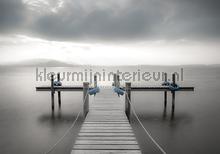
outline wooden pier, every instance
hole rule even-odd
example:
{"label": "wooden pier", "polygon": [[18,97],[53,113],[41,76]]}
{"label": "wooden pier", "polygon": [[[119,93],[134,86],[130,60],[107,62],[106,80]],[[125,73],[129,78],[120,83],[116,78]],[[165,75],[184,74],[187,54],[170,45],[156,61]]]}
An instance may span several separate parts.
{"label": "wooden pier", "polygon": [[[56,91],[58,94],[58,99],[59,109],[61,106],[61,91],[83,91],[83,114],[84,118],[85,118],[72,150],[70,154],[111,154],[115,153],[120,154],[141,154],[141,151],[137,141],[134,133],[130,124],[130,118],[131,112],[135,113],[136,118],[148,136],[159,150],[164,154],[166,153],[147,131],[144,127],[137,115],[132,105],[131,100],[131,91],[160,91],[164,92],[164,110],[166,110],[167,104],[167,92],[171,92],[172,96],[172,113],[171,117],[174,118],[175,102],[175,93],[181,91],[194,91],[194,87],[180,87],[182,86],[175,87],[176,81],[175,73],[172,76],[172,82],[167,85],[150,87],[137,87],[131,86],[131,83],[125,83],[125,87],[120,87],[120,81],[119,76],[114,75],[114,81],[113,86],[117,88],[122,90],[125,95],[124,97],[118,97],[116,93],[113,92],[112,88],[107,89],[103,88],[99,91],[102,91],[95,96],[97,97],[89,97],[89,93],[93,88],[97,87],[97,76],[94,77],[94,87],[89,87],[89,82],[84,82],[82,87],[72,86],[62,86],[62,84],[58,85],[54,84],[54,75],[51,76],[51,86],[44,86],[36,87],[36,91],[47,91],[51,93],[51,104],[52,112],[54,112],[54,95]],[[167,81],[167,74],[165,74],[165,81]],[[59,73],[58,76],[58,83],[60,80]],[[79,115],[81,111],[77,114]]]}
{"label": "wooden pier", "polygon": [[72,150],[71,154],[108,154],[112,153],[123,154],[141,154],[141,151],[133,131],[125,113],[125,106],[124,99],[119,97],[113,92],[111,88],[109,89],[102,89],[100,94],[97,94],[95,98],[90,101],[89,107],[89,111],[79,133]]}

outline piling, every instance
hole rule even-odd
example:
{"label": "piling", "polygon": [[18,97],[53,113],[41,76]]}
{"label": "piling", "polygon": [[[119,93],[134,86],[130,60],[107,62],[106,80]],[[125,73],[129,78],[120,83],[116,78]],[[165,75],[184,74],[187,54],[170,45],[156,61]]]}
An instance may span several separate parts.
{"label": "piling", "polygon": [[83,104],[84,102],[83,107],[83,113],[84,119],[89,111],[89,97],[88,97],[89,83],[88,82],[84,82],[83,85]]}
{"label": "piling", "polygon": [[[167,105],[167,91],[164,91],[164,109],[166,109]],[[167,82],[167,73],[164,73],[164,81]]]}
{"label": "piling", "polygon": [[117,87],[120,87],[120,77],[121,76],[117,75],[116,79],[117,83],[116,81],[117,84]]}
{"label": "piling", "polygon": [[[171,91],[172,95],[172,116],[174,114],[175,108],[175,91]],[[174,86],[176,83],[176,77],[175,73],[173,74],[172,75],[172,82]]]}
{"label": "piling", "polygon": [[114,74],[113,79],[114,82],[113,85],[114,86],[116,87],[117,85],[117,74]]}
{"label": "piling", "polygon": [[131,110],[130,112],[131,108],[129,100],[130,102],[131,99],[131,83],[129,82],[125,84],[125,92],[126,90],[125,99],[125,112],[127,117],[130,123],[130,116]]}
{"label": "piling", "polygon": [[94,88],[98,87],[97,86],[97,75],[94,75]]}
{"label": "piling", "polygon": [[[60,109],[61,106],[61,91],[58,91],[58,103]],[[59,74],[58,72],[57,77],[58,82],[60,82],[60,72]]]}
{"label": "piling", "polygon": [[53,112],[54,110],[54,92],[55,94],[54,87],[54,76],[55,75],[51,74],[51,107]]}

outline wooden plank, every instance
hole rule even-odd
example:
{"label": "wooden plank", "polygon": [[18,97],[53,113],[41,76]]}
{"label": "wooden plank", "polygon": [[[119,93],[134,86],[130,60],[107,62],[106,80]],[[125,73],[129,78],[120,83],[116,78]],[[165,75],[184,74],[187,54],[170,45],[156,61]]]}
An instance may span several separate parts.
{"label": "wooden plank", "polygon": [[86,136],[80,136],[76,139],[79,140],[115,140],[113,141],[120,140],[120,141],[127,140],[125,141],[130,140],[135,140],[136,142],[136,138],[133,136],[111,136],[113,137],[105,136],[100,136],[102,137],[98,136],[88,136],[90,137]]}
{"label": "wooden plank", "polygon": [[91,121],[85,121],[84,124],[94,124],[101,123],[105,123],[109,124],[107,123],[116,124],[128,124],[128,121],[123,122],[121,121],[97,121],[99,122]]}
{"label": "wooden plank", "polygon": [[122,107],[124,105],[122,104],[113,104],[113,103],[108,105],[103,103],[101,105],[101,102],[98,106],[98,104],[95,104],[91,107],[112,107],[110,108],[117,107]]}
{"label": "wooden plank", "polygon": [[90,129],[102,129],[100,130],[111,129],[118,130],[123,129],[121,130],[126,129],[127,129],[131,130],[133,128],[129,127],[83,127],[80,129],[85,129],[83,130]]}
{"label": "wooden plank", "polygon": [[110,119],[108,118],[112,119],[110,118],[114,119],[119,118],[117,119],[122,119],[127,120],[127,119],[125,115],[123,116],[102,116],[104,117],[100,116],[91,116],[93,115],[89,116],[85,119],[93,119],[91,118],[95,119],[93,118],[97,119],[95,118],[100,119]]}
{"label": "wooden plank", "polygon": [[121,115],[123,114],[119,115],[119,114],[112,115],[102,114],[104,115],[100,114],[95,115],[93,114],[88,114],[87,118],[94,117],[103,117],[101,116],[106,117],[116,117],[120,118],[118,117],[125,118],[126,118],[126,115]]}
{"label": "wooden plank", "polygon": [[95,105],[108,105],[109,104],[113,105],[122,104],[120,105],[124,104],[117,99],[117,98],[115,99],[105,99],[101,100],[97,99],[93,100],[96,102],[91,102]]}
{"label": "wooden plank", "polygon": [[91,115],[90,113],[89,117],[88,115],[86,119],[93,118],[114,118],[127,119],[125,115]]}
{"label": "wooden plank", "polygon": [[[131,90],[134,91],[171,91],[169,87],[167,86],[159,86],[157,87],[131,87]],[[181,87],[177,90],[180,91],[194,91],[194,87]]]}
{"label": "wooden plank", "polygon": [[[117,112],[105,112],[105,113],[97,111],[91,110],[88,114],[100,116],[98,115],[118,115],[123,116],[124,114],[125,113]],[[93,111],[94,111],[94,112],[93,113]]]}
{"label": "wooden plank", "polygon": [[96,106],[100,107],[105,106],[113,106],[111,107],[118,106],[123,106],[123,104],[121,103],[115,103],[117,102],[112,103],[100,102],[101,103],[97,103],[93,104],[95,103],[91,104],[96,107]]}
{"label": "wooden plank", "polygon": [[92,117],[96,117],[97,118],[102,117],[100,118],[105,117],[119,118],[126,118],[126,115],[124,114],[125,115],[121,114],[114,114],[110,115],[104,114],[103,115],[101,114],[97,115],[93,114],[89,114],[91,115],[87,118]]}
{"label": "wooden plank", "polygon": [[78,136],[134,136],[134,134],[132,133],[79,133]]}
{"label": "wooden plank", "polygon": [[[102,111],[104,110],[108,111],[106,110],[112,111],[112,109],[106,108],[102,108],[98,109],[90,108],[91,112],[93,110],[97,111],[98,110]],[[121,111],[121,109],[113,109],[116,110]]]}
{"label": "wooden plank", "polygon": [[[83,87],[69,86],[54,86],[54,90],[57,91],[82,91],[83,89]],[[39,86],[41,87],[36,87],[36,91],[51,91],[51,87],[49,86]]]}
{"label": "wooden plank", "polygon": [[107,122],[110,121],[108,122],[113,121],[118,122],[116,121],[121,122],[127,122],[129,121],[125,118],[107,118],[109,117],[105,118],[106,117],[100,118],[94,118],[90,117],[92,118],[88,118],[87,117],[86,122],[93,121],[101,121],[99,122],[105,121]]}
{"label": "wooden plank", "polygon": [[102,133],[106,132],[107,133],[113,133],[114,132],[119,133],[123,132],[121,133],[129,133],[134,131],[131,130],[125,130],[127,129],[119,130],[110,129],[106,130],[107,129],[102,130],[98,129],[93,130],[89,129],[91,130],[86,129],[82,129],[81,128],[80,133],[92,133],[93,132]]}
{"label": "wooden plank", "polygon": [[105,107],[99,108],[94,108],[90,107],[91,112],[93,110],[97,111],[95,110],[102,110],[100,111],[105,110],[107,111],[108,109],[109,111],[116,110],[120,111],[123,110],[118,107],[117,107],[110,109],[109,107],[103,108]]}
{"label": "wooden plank", "polygon": [[[96,115],[102,114],[105,115],[110,115],[108,114],[116,115],[114,114],[118,115],[122,115],[124,114],[120,111],[122,110],[113,110],[115,111],[111,110],[106,110],[108,109],[104,110],[107,112],[103,112],[102,110],[91,110],[91,112],[89,113]],[[90,105],[91,107],[91,104]]]}
{"label": "wooden plank", "polygon": [[109,127],[117,127],[130,126],[129,124],[118,124],[108,123],[110,124],[104,123],[98,123],[94,124],[90,123],[91,124],[84,124],[81,126],[89,126],[87,127],[96,126]]}
{"label": "wooden plank", "polygon": [[108,113],[104,114],[105,113],[97,114],[93,114],[91,113],[88,115],[93,116],[100,117],[101,116],[114,117],[121,116],[125,116],[125,114],[120,113],[119,115],[118,113],[106,114]]}
{"label": "wooden plank", "polygon": [[90,150],[94,149],[96,150],[101,149],[110,150],[114,149],[117,150],[124,149],[128,150],[130,149],[134,150],[138,150],[140,149],[138,145],[116,145],[118,144],[114,145],[109,145],[111,144],[107,145],[89,145],[75,144],[73,148],[74,149],[92,149]]}
{"label": "wooden plank", "polygon": [[102,118],[100,119],[109,118],[115,119],[113,118],[123,119],[127,119],[125,115],[123,116],[118,116],[112,115],[108,116],[102,115],[104,116],[99,115],[101,116],[91,115],[89,116],[85,119],[98,118]]}
{"label": "wooden plank", "polygon": [[98,118],[96,119],[100,118],[103,119],[107,118],[114,119],[116,118],[121,119],[127,119],[125,115],[123,116],[118,116],[112,115],[108,116],[102,115],[104,116],[99,115],[101,116],[91,115],[89,116],[85,119],[89,119],[96,118],[94,119]]}
{"label": "wooden plank", "polygon": [[124,118],[108,118],[102,117],[104,118],[89,118],[85,121],[114,121],[123,122],[127,122],[128,120]]}
{"label": "wooden plank", "polygon": [[117,109],[119,108],[119,109],[123,107],[123,105],[97,105],[99,106],[95,105],[91,107],[91,109],[94,108],[106,108],[111,107],[111,109],[115,109],[113,108]]}
{"label": "wooden plank", "polygon": [[103,126],[117,126],[115,127],[124,126],[130,126],[130,124],[126,122],[127,123],[123,122],[125,123],[114,123],[114,121],[113,121],[110,123],[106,123],[103,121],[104,122],[90,123],[86,123],[81,126],[89,126],[89,125],[93,126],[97,125],[98,126],[102,125]]}
{"label": "wooden plank", "polygon": [[101,105],[106,106],[111,106],[109,105],[118,106],[116,105],[120,106],[125,105],[123,103],[114,101],[114,100],[107,102],[106,100],[102,101],[99,101],[98,103],[97,99],[95,103],[93,102],[94,103],[90,103],[95,106],[103,106]]}
{"label": "wooden plank", "polygon": [[117,114],[113,115],[115,114],[110,115],[106,115],[102,114],[104,115],[98,114],[100,115],[88,114],[91,116],[88,116],[88,118],[93,117],[97,118],[101,117],[101,118],[106,117],[110,118],[108,117],[117,118],[123,118],[121,117],[126,118],[126,116],[121,114],[122,115]]}
{"label": "wooden plank", "polygon": [[130,123],[126,120],[104,120],[94,121],[90,120],[92,121],[89,120],[84,123],[86,124],[128,124]]}
{"label": "wooden plank", "polygon": [[[104,113],[100,112],[100,113],[98,112],[102,110],[92,110],[89,112],[89,115],[94,116],[101,116],[99,115],[108,116],[123,116],[126,114],[122,113],[112,112],[110,113],[106,112]],[[94,111],[97,113],[93,113],[93,111]],[[109,110],[104,110],[107,111]]]}
{"label": "wooden plank", "polygon": [[[116,110],[112,111],[108,111],[106,110],[104,111],[91,111],[90,113],[94,114],[92,113],[99,114],[97,113],[105,114],[114,113],[118,113],[123,114],[123,112],[121,111]],[[90,103],[90,105],[91,105],[91,104]]]}
{"label": "wooden plank", "polygon": [[72,149],[71,154],[141,154],[140,150],[73,150]]}
{"label": "wooden plank", "polygon": [[91,144],[89,145],[97,144],[101,145],[102,144],[110,144],[108,145],[115,144],[119,144],[123,145],[123,144],[127,145],[132,144],[138,144],[137,141],[113,141],[109,140],[108,142],[108,140],[104,141],[90,140],[78,140],[74,143],[77,144]]}
{"label": "wooden plank", "polygon": [[121,109],[125,107],[121,106],[110,107],[106,106],[103,106],[101,107],[90,107],[91,110],[96,110],[105,109],[107,111],[108,110],[113,111],[111,110],[116,110],[120,111],[123,110]]}
{"label": "wooden plank", "polygon": [[106,113],[96,113],[98,114],[90,113],[93,111],[91,111],[87,114],[90,116],[123,116],[123,117],[126,115],[119,113],[121,114],[117,113],[110,113],[112,114]]}

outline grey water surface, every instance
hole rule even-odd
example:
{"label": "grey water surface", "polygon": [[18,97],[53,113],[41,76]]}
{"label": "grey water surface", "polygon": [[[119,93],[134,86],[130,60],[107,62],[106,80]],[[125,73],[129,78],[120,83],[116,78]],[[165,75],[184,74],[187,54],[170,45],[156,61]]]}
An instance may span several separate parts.
{"label": "grey water surface", "polygon": [[[171,116],[171,96],[168,92],[168,106],[166,112],[164,112],[163,103],[163,92],[132,92],[131,98],[136,111],[145,127],[166,152],[172,154],[215,154],[220,153],[220,103],[219,99],[220,95],[220,67],[216,66],[162,66],[142,66],[136,67],[133,66],[129,67],[94,67],[93,69],[98,72],[109,71],[115,71],[118,69],[125,71],[132,72],[138,69],[142,71],[159,72],[163,71],[168,72],[180,72],[180,68],[183,68],[183,81],[177,82],[181,85],[188,86],[195,86],[195,92],[176,92],[176,103],[175,114],[173,118]],[[82,111],[82,92],[62,92],[62,106],[60,110],[56,103],[54,115],[51,111],[50,100],[50,92],[35,92],[35,86],[50,84],[50,81],[36,81],[36,67],[0,67],[0,154],[10,154],[14,153],[21,154],[38,154],[46,152],[64,133],[71,125],[79,111]],[[132,114],[132,126],[136,134],[143,153],[161,153],[150,140],[138,123]],[[51,152],[54,154],[68,154],[71,150],[78,131],[82,122],[81,117],[75,126]],[[83,67],[74,67],[72,68],[47,68],[47,71],[85,71]],[[144,86],[151,85],[160,85],[162,81],[135,81],[131,84]],[[70,85],[82,85],[82,81],[78,82],[64,81],[63,84]],[[112,81],[101,81],[100,84],[110,86]]]}

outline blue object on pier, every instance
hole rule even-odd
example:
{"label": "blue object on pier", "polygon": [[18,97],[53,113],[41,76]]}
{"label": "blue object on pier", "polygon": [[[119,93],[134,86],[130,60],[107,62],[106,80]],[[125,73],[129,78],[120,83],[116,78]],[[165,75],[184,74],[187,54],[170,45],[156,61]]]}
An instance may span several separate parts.
{"label": "blue object on pier", "polygon": [[162,86],[170,86],[171,83],[167,81],[164,81],[162,84]]}
{"label": "blue object on pier", "polygon": [[114,92],[118,94],[118,96],[123,95],[124,95],[124,90],[118,87],[115,87],[114,90]]}
{"label": "blue object on pier", "polygon": [[177,91],[181,88],[176,84],[173,84],[173,83],[169,85],[169,88],[172,92]]}
{"label": "blue object on pier", "polygon": [[94,87],[96,88],[93,88],[88,91],[89,95],[97,95],[95,94],[100,92],[100,88],[98,87]]}
{"label": "blue object on pier", "polygon": [[54,81],[53,85],[54,83],[54,86],[62,86],[62,83],[59,81]]}
{"label": "blue object on pier", "polygon": [[171,91],[178,91],[180,89],[179,85],[171,83],[167,81],[166,81],[162,83],[162,86],[168,86]]}

